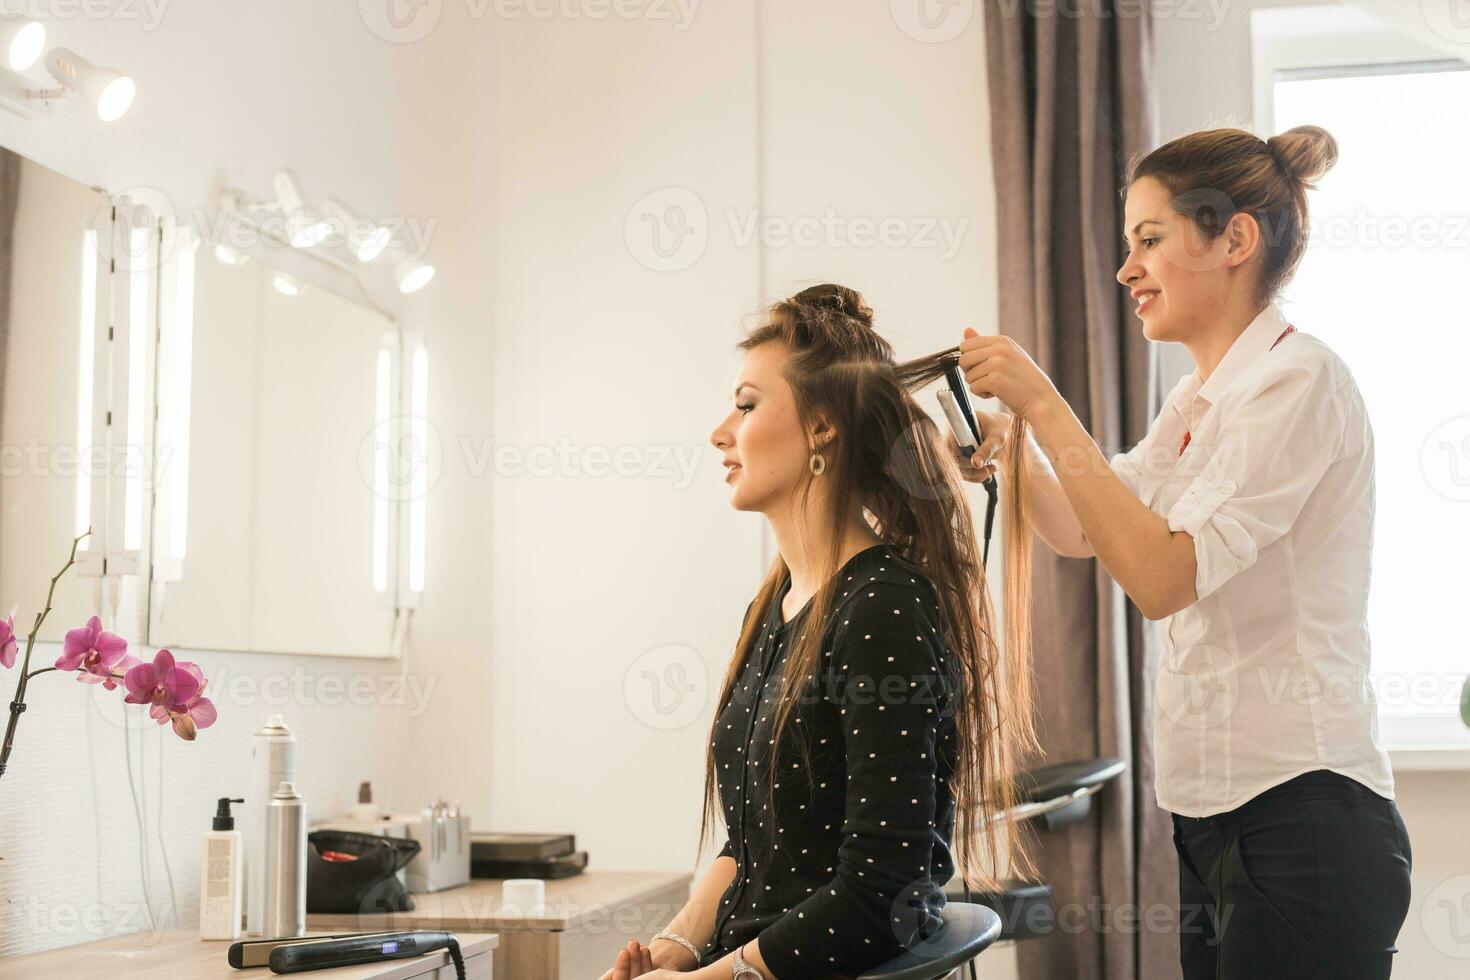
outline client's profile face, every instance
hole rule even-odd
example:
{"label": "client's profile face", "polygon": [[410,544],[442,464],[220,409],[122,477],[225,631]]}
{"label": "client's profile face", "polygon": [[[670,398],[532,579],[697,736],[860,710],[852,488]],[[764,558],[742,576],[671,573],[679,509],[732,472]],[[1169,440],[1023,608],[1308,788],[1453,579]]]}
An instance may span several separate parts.
{"label": "client's profile face", "polygon": [[721,453],[727,470],[726,481],[732,488],[731,506],[737,510],[762,512],[789,499],[808,465],[809,450],[796,411],[794,396],[782,370],[790,354],[782,343],[769,342],[747,351],[735,381],[730,412],[712,432],[711,442]]}

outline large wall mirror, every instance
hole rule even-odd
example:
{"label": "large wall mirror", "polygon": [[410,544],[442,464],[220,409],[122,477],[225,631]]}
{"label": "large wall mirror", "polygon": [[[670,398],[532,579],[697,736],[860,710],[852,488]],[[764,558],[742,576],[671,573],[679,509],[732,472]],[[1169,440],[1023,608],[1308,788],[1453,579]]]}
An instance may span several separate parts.
{"label": "large wall mirror", "polygon": [[[397,324],[377,311],[289,277],[262,260],[244,260],[240,253],[203,247],[192,256],[193,300],[189,371],[170,371],[168,349],[161,352],[158,386],[161,404],[188,405],[187,458],[159,456],[161,488],[177,486],[170,468],[187,468],[186,490],[160,509],[155,526],[155,576],[150,605],[150,642],[187,648],[378,656],[389,654],[395,616],[394,587],[388,568],[395,536],[395,508],[373,486],[372,443],[394,389],[402,338]],[[183,524],[171,516],[183,507]]]}
{"label": "large wall mirror", "polygon": [[0,616],[17,608],[16,630],[24,637],[45,605],[51,579],[66,562],[73,537],[93,528],[80,547],[78,564],[57,583],[41,640],[60,640],[67,629],[80,625],[102,604],[101,560],[107,547],[106,506],[110,479],[138,460],[110,459],[106,416],[110,347],[97,341],[112,321],[113,301],[123,303],[119,328],[127,329],[125,297],[112,295],[114,273],[108,260],[112,212],[106,195],[0,147],[0,607]]}
{"label": "large wall mirror", "polygon": [[137,644],[194,649],[374,657],[393,656],[421,582],[410,585],[408,529],[422,526],[422,499],[410,500],[391,480],[411,424],[401,406],[419,402],[401,368],[409,342],[397,321],[366,302],[282,273],[265,246],[249,254],[202,245],[161,211],[77,182],[0,148],[0,616],[18,606],[17,630],[26,633],[76,535],[91,527],[74,568],[59,582],[41,639],[56,641],[95,612]]}

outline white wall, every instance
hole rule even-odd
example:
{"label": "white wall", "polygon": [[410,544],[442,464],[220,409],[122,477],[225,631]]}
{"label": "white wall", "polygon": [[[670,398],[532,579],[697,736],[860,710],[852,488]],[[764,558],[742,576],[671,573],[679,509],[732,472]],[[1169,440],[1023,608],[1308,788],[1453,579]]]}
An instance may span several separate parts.
{"label": "white wall", "polygon": [[[692,868],[705,711],[759,570],[756,522],[724,508],[719,457],[706,442],[733,380],[734,362],[727,356],[739,317],[757,304],[755,255],[712,233],[703,254],[686,270],[662,273],[643,266],[623,234],[634,202],[662,188],[683,187],[707,203],[749,207],[755,198],[753,33],[748,7],[707,5],[683,33],[660,21],[514,20],[469,28],[494,68],[499,176],[491,212],[497,245],[491,306],[497,350],[483,377],[493,401],[489,415],[447,432],[446,482],[493,516],[489,533],[476,543],[493,552],[495,577],[483,591],[490,614],[476,615],[486,687],[466,692],[465,712],[493,718],[490,764],[475,775],[475,812],[500,829],[569,829],[598,868]],[[677,696],[676,720],[697,713],[699,720],[670,731],[651,726],[667,720],[643,700],[645,667],[662,679],[668,661],[685,667],[693,689]],[[600,453],[621,454],[630,475],[596,475]],[[448,728],[424,734],[451,746],[459,733]],[[464,448],[486,455],[479,476]]]}

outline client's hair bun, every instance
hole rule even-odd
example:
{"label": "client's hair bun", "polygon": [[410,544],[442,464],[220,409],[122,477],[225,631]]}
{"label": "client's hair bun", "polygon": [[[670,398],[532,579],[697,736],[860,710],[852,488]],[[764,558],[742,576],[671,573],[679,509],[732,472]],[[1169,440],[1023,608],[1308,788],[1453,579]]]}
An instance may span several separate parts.
{"label": "client's hair bun", "polygon": [[1274,136],[1266,141],[1268,148],[1296,179],[1310,187],[1334,166],[1338,158],[1338,146],[1334,137],[1323,128],[1304,124]]}
{"label": "client's hair bun", "polygon": [[874,313],[859,292],[844,286],[829,283],[807,288],[791,298],[797,304],[834,310],[846,316],[859,321],[871,328],[873,325]]}

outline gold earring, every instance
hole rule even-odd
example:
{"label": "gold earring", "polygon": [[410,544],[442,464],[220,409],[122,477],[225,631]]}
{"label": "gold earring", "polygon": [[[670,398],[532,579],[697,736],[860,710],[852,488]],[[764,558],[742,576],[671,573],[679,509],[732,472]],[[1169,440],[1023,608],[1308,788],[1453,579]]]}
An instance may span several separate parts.
{"label": "gold earring", "polygon": [[824,472],[826,465],[824,456],[818,452],[814,451],[809,462],[810,469],[813,475],[819,476]]}

